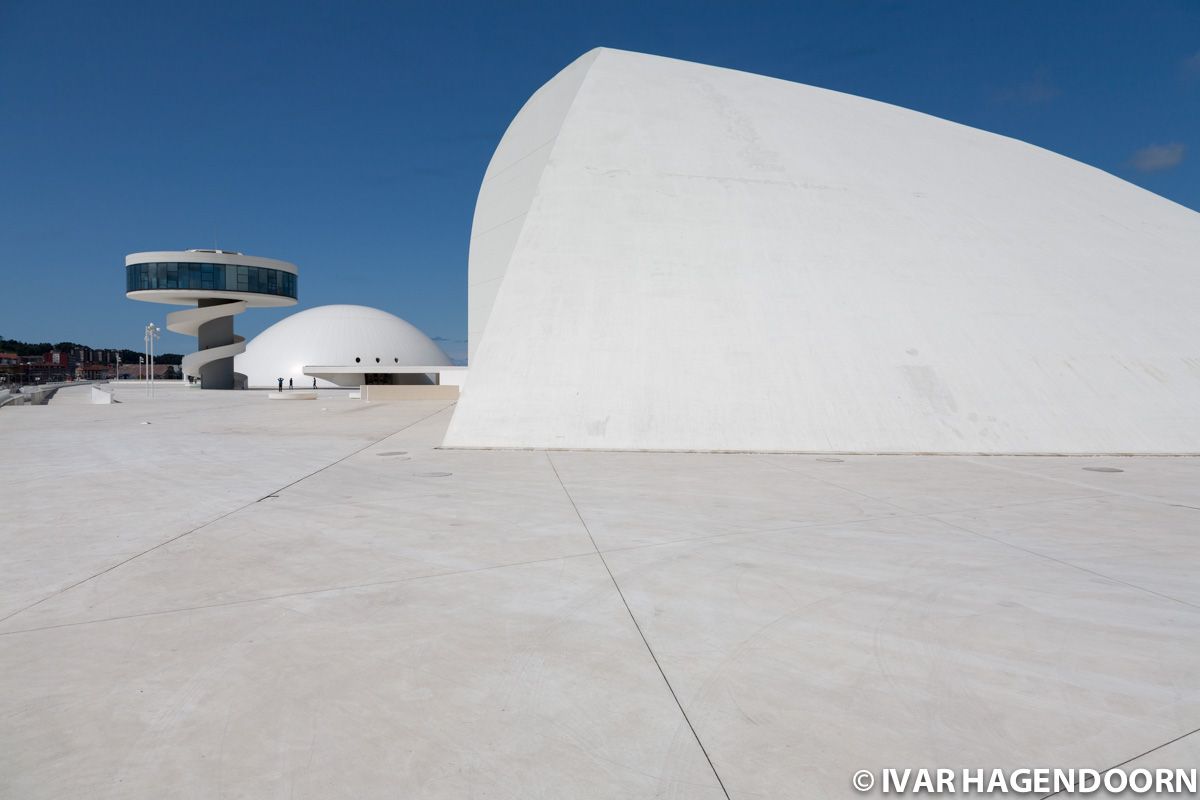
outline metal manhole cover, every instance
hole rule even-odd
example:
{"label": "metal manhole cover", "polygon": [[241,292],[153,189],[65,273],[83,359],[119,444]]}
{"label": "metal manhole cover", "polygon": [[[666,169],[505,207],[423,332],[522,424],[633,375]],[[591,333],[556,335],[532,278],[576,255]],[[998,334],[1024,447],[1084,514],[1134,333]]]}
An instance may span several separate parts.
{"label": "metal manhole cover", "polygon": [[433,472],[414,473],[418,477],[429,477],[433,478],[448,477],[453,474],[449,472],[438,472]]}
{"label": "metal manhole cover", "polygon": [[1082,470],[1105,473],[1121,473],[1125,470],[1112,467],[1083,467]]}

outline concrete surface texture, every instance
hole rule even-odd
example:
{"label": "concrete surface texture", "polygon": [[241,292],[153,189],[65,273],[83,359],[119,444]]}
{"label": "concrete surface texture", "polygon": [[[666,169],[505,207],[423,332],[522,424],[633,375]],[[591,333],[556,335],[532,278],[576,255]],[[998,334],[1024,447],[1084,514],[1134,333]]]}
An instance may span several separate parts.
{"label": "concrete surface texture", "polygon": [[1024,143],[879,102],[756,75],[604,48],[584,55],[534,94],[506,131],[484,176],[475,212],[469,263],[470,380],[448,431],[447,445],[554,448],[1039,453],[1200,452],[1200,281],[1195,280],[1195,254],[1200,251],[1200,215],[1099,170]]}
{"label": "concrete surface texture", "polygon": [[394,400],[404,401],[438,399],[450,401],[456,400],[460,393],[460,387],[454,384],[442,385],[398,385],[376,384],[361,386],[361,399],[371,402]]}
{"label": "concrete surface texture", "polygon": [[117,387],[115,405],[57,404],[0,411],[0,446],[21,456],[0,485],[0,796],[15,798],[682,798],[826,798],[850,796],[853,771],[883,767],[1162,766],[1196,765],[1200,723],[1200,459],[764,455],[438,450],[453,407],[447,402],[368,403],[323,390],[315,403],[269,403],[262,394],[164,390],[151,402],[141,388]]}

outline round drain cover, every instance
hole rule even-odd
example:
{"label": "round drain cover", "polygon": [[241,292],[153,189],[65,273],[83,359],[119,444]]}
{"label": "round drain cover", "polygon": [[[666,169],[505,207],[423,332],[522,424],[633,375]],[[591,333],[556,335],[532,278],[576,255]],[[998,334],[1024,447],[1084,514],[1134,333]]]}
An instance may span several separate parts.
{"label": "round drain cover", "polygon": [[1089,471],[1105,473],[1122,473],[1124,470],[1112,467],[1083,467],[1084,470]]}

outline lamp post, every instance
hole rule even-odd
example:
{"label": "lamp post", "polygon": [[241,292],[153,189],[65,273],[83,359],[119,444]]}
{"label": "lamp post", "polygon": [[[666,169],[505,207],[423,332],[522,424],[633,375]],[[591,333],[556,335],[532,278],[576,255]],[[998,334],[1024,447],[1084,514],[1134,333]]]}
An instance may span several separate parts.
{"label": "lamp post", "polygon": [[147,365],[148,395],[153,398],[154,378],[154,342],[159,337],[161,329],[157,327],[154,323],[150,323],[146,326],[145,333],[145,340],[147,356]]}

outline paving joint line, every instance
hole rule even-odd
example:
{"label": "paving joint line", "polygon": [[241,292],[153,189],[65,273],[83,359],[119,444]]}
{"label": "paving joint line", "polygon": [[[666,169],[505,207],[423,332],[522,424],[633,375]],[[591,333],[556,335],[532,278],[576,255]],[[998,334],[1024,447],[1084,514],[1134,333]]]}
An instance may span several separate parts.
{"label": "paving joint line", "polygon": [[449,404],[441,409],[412,422],[300,478],[270,493],[264,497],[253,500],[218,516],[193,528],[154,545],[121,561],[54,592],[31,604],[10,613],[0,618],[0,623],[5,622],[50,600],[58,597],[80,586],[119,568],[139,558],[197,532],[285,490],[378,444],[450,408],[454,404]]}
{"label": "paving joint line", "polygon": [[347,455],[289,483],[271,492],[254,502],[256,503],[271,497],[276,497],[282,492],[295,485],[360,453],[433,417],[438,415],[452,407],[454,403],[449,404],[388,434],[380,439],[372,442]]}
{"label": "paving joint line", "polygon": [[645,647],[670,693],[681,715],[707,762],[726,800],[730,800],[730,795],[705,746],[699,736],[687,712],[682,705],[676,692],[629,604],[603,553],[597,545],[590,529],[560,475],[549,451],[545,454],[555,476],[589,538],[616,591]]}
{"label": "paving joint line", "polygon": [[1080,565],[1023,547],[953,523],[943,519],[939,519],[935,517],[934,520],[948,527],[1016,550],[1060,565],[1068,567],[1147,594],[1193,608],[1200,608],[1194,603],[1159,592],[1097,571]]}
{"label": "paving joint line", "polygon": [[[992,469],[1012,473],[1039,480],[1095,490],[1095,486],[1066,478],[1046,475],[1017,468],[1000,463],[989,463],[968,458],[967,462]],[[1200,511],[1200,508],[1183,503],[1174,502],[1166,498],[1149,496],[1116,487],[1102,490],[1110,495],[1131,498],[1152,504],[1187,508]]]}
{"label": "paving joint line", "polygon": [[[225,602],[156,610],[144,612],[0,632],[0,636],[34,632],[145,617],[243,605],[293,597],[351,590],[404,583],[411,581],[453,576],[506,568],[530,565],[595,555],[594,551],[589,551],[526,561],[495,564],[474,568],[430,573],[367,583],[338,585]],[[603,553],[622,553],[648,548],[707,543],[732,537],[799,531],[832,526],[861,524],[879,521],[935,517],[937,513],[919,513],[915,513],[809,523],[745,531],[737,531],[707,536],[603,549]],[[1051,501],[1035,501],[1026,505]],[[992,507],[969,510],[985,510]]]}
{"label": "paving joint line", "polygon": [[[1034,505],[1063,501],[1058,499],[1022,503],[972,507],[933,512],[911,512],[811,522],[799,522],[783,526],[734,531],[687,538],[670,539],[665,541],[608,548],[604,549],[603,553],[616,553],[648,548],[711,542],[728,538],[804,531],[818,528],[861,525],[869,523],[896,520],[909,520],[934,518],[942,514],[955,514],[993,510],[1018,506]],[[1069,500],[1090,499],[1107,495],[1100,494],[1074,497]],[[828,484],[837,488],[844,488],[832,484]]]}
{"label": "paving joint line", "polygon": [[[1200,727],[1184,733],[1134,756],[1107,768],[1100,770],[1101,774],[1105,775],[1110,772],[1182,740],[1197,733],[1200,733]],[[1052,794],[1041,797],[1039,800],[1046,800],[1063,794],[1063,790]]]}
{"label": "paving joint line", "polygon": [[355,584],[324,587],[230,601],[175,608],[169,608],[87,620],[80,620],[18,630],[0,631],[0,637],[134,619],[240,606],[298,597],[398,585],[418,581],[480,573],[493,570],[534,565],[594,556],[594,552],[588,551],[519,562],[511,562],[464,569],[429,573],[399,578]]}
{"label": "paving joint line", "polygon": [[[1147,594],[1193,608],[1200,608],[1196,604],[1158,592],[1052,556],[1022,547],[1013,543],[958,525],[943,518],[938,515],[958,513],[962,512],[947,511],[930,513],[927,517],[944,526],[1027,554],[1031,556],[1074,569]],[[780,465],[775,465],[779,468],[817,480],[833,487],[849,491],[872,500],[883,503],[903,511],[904,509],[896,504],[809,474]],[[1048,480],[1094,490],[1094,487],[1063,480],[1048,478]],[[1043,477],[1001,466],[995,468],[1032,477]],[[1114,492],[1103,492],[1096,497],[1109,496],[1117,496],[1124,493]],[[995,507],[1000,509],[1019,504],[1007,504]],[[1072,500],[1087,499],[1077,497],[1060,500]],[[1057,499],[1038,502],[1056,502],[1061,499]],[[964,458],[969,463],[978,463]],[[1123,494],[1140,499],[1135,495]],[[1030,503],[1022,505],[1038,504]]]}

